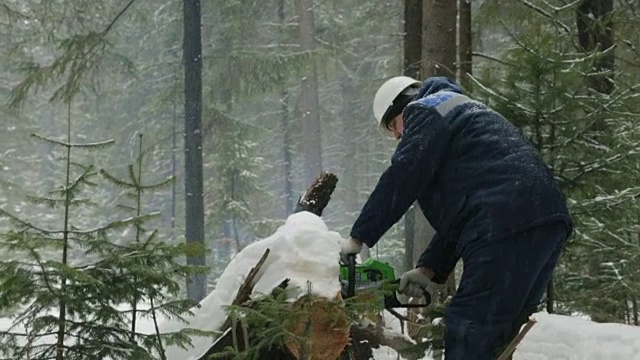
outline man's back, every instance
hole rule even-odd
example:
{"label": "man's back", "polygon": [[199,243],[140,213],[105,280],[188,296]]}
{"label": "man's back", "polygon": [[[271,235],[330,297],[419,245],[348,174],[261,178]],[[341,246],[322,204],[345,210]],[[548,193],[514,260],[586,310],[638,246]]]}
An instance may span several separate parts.
{"label": "man's back", "polygon": [[[482,104],[458,93],[455,88],[446,89],[431,93],[426,93],[424,97],[409,105],[405,111],[407,118],[412,119],[412,112],[424,111],[429,107],[429,117],[440,117],[429,122],[444,121],[440,135],[449,142],[443,151],[431,184],[417,197],[425,214],[436,229],[463,241],[487,237],[496,240],[541,223],[554,220],[563,220],[569,223],[570,219],[564,198],[551,172],[537,151],[516,127],[499,114]],[[423,141],[438,141],[425,137]],[[409,121],[407,128],[413,126]]]}

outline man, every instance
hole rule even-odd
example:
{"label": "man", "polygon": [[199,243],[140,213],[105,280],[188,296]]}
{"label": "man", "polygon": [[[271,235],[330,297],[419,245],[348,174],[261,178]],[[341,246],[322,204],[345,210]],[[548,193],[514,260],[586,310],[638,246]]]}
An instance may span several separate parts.
{"label": "man", "polygon": [[415,201],[436,231],[431,243],[418,260],[416,268],[402,275],[398,291],[412,297],[418,297],[429,281],[443,284],[459,259],[463,259],[464,269],[458,289],[445,314],[445,359],[484,360],[495,358],[512,338],[541,301],[564,243],[572,231],[573,224],[563,196],[552,174],[537,151],[515,126],[489,107],[462,94],[461,88],[447,78],[435,77],[422,82],[401,75],[390,79],[380,87],[374,98],[373,111],[381,129],[392,133],[399,141],[390,165],[382,175],[353,226],[349,237],[341,246],[341,256],[360,253],[363,243],[372,248],[386,231],[398,221]]}

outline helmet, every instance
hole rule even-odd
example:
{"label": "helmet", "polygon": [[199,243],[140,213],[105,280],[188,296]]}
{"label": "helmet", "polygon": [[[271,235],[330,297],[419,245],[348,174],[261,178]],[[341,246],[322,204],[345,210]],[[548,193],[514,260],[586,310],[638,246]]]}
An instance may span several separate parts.
{"label": "helmet", "polygon": [[[383,122],[384,116],[393,103],[397,96],[404,92],[408,87],[418,87],[422,85],[422,82],[407,76],[397,76],[387,80],[387,81],[380,86],[375,95],[373,103],[373,112],[378,124],[379,129],[384,132],[388,132],[388,131]],[[408,95],[412,95],[415,93],[407,94]]]}

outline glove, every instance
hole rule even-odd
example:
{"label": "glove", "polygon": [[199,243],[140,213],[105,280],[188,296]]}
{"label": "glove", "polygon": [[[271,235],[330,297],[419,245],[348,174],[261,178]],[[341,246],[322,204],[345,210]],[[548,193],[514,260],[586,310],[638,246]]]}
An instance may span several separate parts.
{"label": "glove", "polygon": [[343,241],[340,245],[340,255],[341,261],[345,264],[349,264],[348,255],[358,255],[361,251],[363,246],[361,242],[357,240],[352,238],[348,238]]}
{"label": "glove", "polygon": [[426,288],[430,282],[430,278],[421,269],[417,268],[404,273],[401,277],[400,282],[398,288],[398,292],[409,297],[423,297]]}

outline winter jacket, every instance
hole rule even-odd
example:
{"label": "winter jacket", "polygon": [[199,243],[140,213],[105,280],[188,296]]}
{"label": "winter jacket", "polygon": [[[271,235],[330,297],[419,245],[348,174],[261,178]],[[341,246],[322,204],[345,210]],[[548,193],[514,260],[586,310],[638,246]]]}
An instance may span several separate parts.
{"label": "winter jacket", "polygon": [[392,157],[390,166],[384,171],[353,226],[350,235],[373,247],[386,231],[398,221],[415,201],[437,233],[416,264],[434,269],[434,282],[443,283],[463,253],[492,242],[502,241],[519,232],[547,222],[560,221],[567,223],[567,237],[572,230],[572,221],[567,208],[565,199],[550,170],[537,151],[516,126],[487,106],[464,95],[458,85],[443,77],[427,78],[413,101],[403,110],[404,128],[402,137]]}

